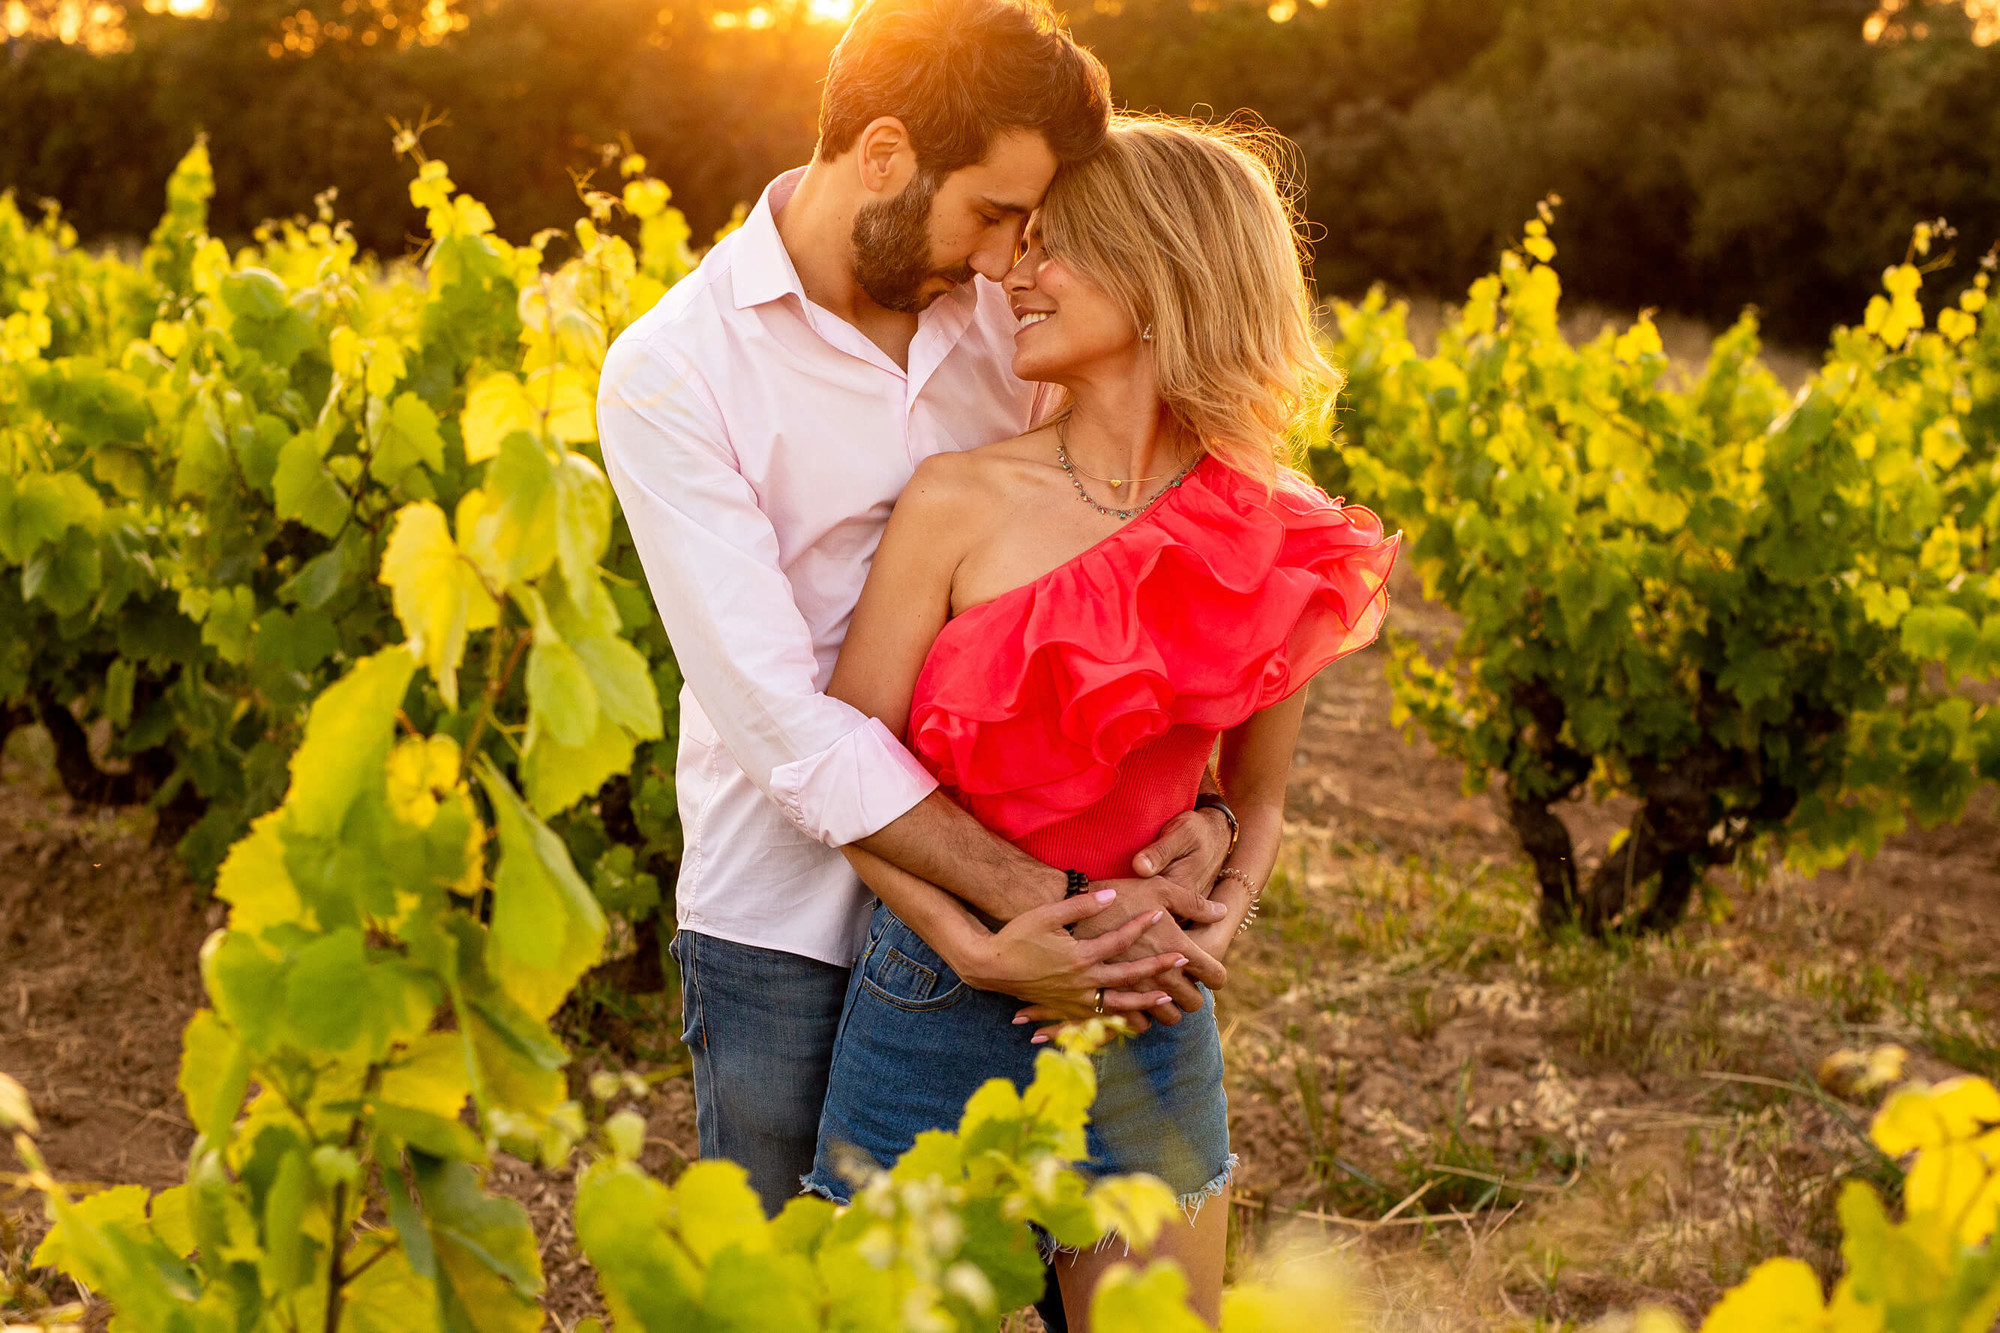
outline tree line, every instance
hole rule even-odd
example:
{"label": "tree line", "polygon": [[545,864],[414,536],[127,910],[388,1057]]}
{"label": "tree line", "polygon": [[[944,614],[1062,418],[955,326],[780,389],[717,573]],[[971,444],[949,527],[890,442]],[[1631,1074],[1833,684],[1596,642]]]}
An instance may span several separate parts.
{"label": "tree line", "polygon": [[[1322,289],[1351,294],[1373,281],[1451,296],[1484,271],[1539,198],[1556,192],[1571,294],[1620,307],[1659,305],[1722,322],[1754,303],[1775,335],[1810,342],[1866,300],[1918,221],[1945,216],[1958,228],[1959,279],[2000,235],[2000,44],[1981,46],[1958,0],[1921,0],[1871,41],[1868,0],[1281,0],[1100,0],[1069,15],[1076,30],[1106,61],[1125,104],[1185,114],[1249,110],[1298,141]],[[719,12],[709,0],[454,0],[465,24],[435,43],[403,40],[429,7],[421,0],[240,0],[202,21],[130,11],[128,49],[104,56],[55,41],[13,40],[0,55],[0,188],[59,199],[85,237],[141,236],[151,224],[167,174],[198,132],[209,134],[217,178],[215,229],[243,237],[263,218],[303,213],[330,182],[365,248],[400,254],[417,226],[389,143],[389,121],[448,116],[428,137],[509,235],[569,224],[578,214],[576,174],[605,167],[607,146],[628,142],[655,164],[702,238],[811,148],[819,79],[838,30],[791,0]]]}

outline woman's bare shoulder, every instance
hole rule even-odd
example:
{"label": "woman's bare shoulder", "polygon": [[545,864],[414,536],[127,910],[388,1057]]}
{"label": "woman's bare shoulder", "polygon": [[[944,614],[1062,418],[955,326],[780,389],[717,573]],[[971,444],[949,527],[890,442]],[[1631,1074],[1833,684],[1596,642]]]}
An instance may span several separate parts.
{"label": "woman's bare shoulder", "polygon": [[1039,436],[1047,432],[1033,432],[969,450],[941,452],[920,462],[896,507],[899,518],[908,510],[911,520],[959,523],[967,519],[987,516],[1002,508],[1020,492],[1033,485]]}

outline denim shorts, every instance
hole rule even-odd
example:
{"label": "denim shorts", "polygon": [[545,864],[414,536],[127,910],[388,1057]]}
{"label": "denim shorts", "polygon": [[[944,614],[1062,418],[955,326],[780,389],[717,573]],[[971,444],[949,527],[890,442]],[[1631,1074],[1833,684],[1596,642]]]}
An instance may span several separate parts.
{"label": "denim shorts", "polygon": [[[1019,1000],[967,986],[916,933],[884,905],[876,907],[866,948],[850,978],[808,1189],[843,1203],[850,1200],[853,1186],[839,1171],[845,1144],[887,1167],[911,1147],[919,1132],[957,1128],[967,1099],[989,1078],[1004,1077],[1024,1089],[1033,1078],[1035,1026],[1011,1024]],[[1230,1149],[1223,1065],[1212,997],[1204,987],[1202,1007],[1173,1026],[1156,1024],[1139,1036],[1112,1043],[1093,1056],[1099,1087],[1087,1132],[1087,1175],[1146,1173],[1162,1179],[1190,1214],[1225,1187],[1237,1161]]]}

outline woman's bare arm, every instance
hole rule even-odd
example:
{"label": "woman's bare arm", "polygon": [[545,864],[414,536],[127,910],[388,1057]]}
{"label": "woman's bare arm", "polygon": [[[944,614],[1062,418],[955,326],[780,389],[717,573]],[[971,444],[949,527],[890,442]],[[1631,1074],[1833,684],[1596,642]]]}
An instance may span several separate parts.
{"label": "woman's bare arm", "polygon": [[[1263,710],[1223,736],[1219,767],[1219,785],[1239,819],[1239,840],[1225,867],[1245,871],[1260,893],[1275,866],[1281,838],[1285,797],[1295,746],[1304,715],[1307,691],[1302,688],[1290,697]],[[1228,914],[1219,921],[1191,933],[1203,947],[1218,957],[1227,950],[1256,895],[1240,877],[1232,875],[1218,882],[1213,898],[1228,907]]]}

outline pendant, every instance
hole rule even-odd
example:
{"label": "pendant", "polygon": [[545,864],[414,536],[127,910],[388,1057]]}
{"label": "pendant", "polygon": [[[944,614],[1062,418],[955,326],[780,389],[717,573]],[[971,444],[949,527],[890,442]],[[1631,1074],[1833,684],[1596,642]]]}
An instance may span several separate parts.
{"label": "pendant", "polygon": [[1111,479],[1108,483],[1114,491],[1119,490],[1125,483],[1125,479]]}

